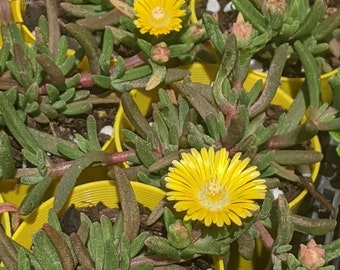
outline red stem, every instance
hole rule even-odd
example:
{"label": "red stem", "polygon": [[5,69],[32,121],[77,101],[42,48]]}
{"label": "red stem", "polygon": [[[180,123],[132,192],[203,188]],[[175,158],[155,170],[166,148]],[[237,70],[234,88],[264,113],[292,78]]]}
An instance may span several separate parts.
{"label": "red stem", "polygon": [[174,261],[163,259],[165,258],[159,255],[150,255],[152,256],[145,257],[141,257],[133,258],[131,261],[130,266],[134,266],[139,265],[143,263],[148,263],[152,265],[153,266],[162,266],[171,265],[175,263],[181,262],[185,262],[187,260],[181,259],[178,261]]}
{"label": "red stem", "polygon": [[265,248],[270,252],[271,252],[273,247],[274,241],[273,237],[272,237],[268,231],[261,222],[262,221],[257,220],[254,224],[254,225],[259,232],[260,234],[260,238]]}
{"label": "red stem", "polygon": [[[122,151],[124,152],[109,153],[101,152],[106,155],[105,159],[105,163],[101,165],[103,166],[109,166],[125,162],[127,161],[128,157],[132,157],[136,156],[136,152],[134,151]],[[60,177],[69,169],[73,162],[74,161],[67,161],[63,162],[54,164],[49,168],[49,172],[52,178],[52,179],[56,179]],[[18,179],[25,176],[39,174],[38,169],[36,168],[29,168],[25,169],[18,169],[15,178]]]}
{"label": "red stem", "polygon": [[[140,52],[135,55],[125,59],[125,68],[128,69],[139,66],[145,63],[147,58],[146,57],[144,53]],[[92,73],[86,72],[87,73],[82,73],[81,76],[80,81],[77,87],[82,88],[84,88],[93,87],[95,84],[92,79]],[[41,95],[45,95],[47,94],[45,84],[39,87],[39,94]],[[112,65],[110,69],[110,73],[111,75],[114,70],[116,65]],[[70,79],[66,78],[66,81]]]}

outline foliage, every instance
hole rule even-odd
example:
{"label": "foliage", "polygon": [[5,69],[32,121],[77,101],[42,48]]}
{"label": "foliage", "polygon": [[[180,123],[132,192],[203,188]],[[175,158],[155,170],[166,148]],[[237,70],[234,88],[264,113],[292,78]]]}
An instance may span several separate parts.
{"label": "foliage", "polygon": [[[19,263],[28,269],[44,269],[45,260],[39,260],[45,251],[56,266],[75,268],[75,264],[89,262],[89,268],[103,267],[129,269],[130,263],[139,269],[146,269],[159,264],[170,264],[206,254],[219,256],[227,254],[232,243],[237,243],[240,256],[251,260],[257,238],[261,239],[273,262],[274,269],[295,269],[309,267],[303,256],[297,257],[291,253],[292,248],[290,244],[294,231],[320,236],[334,230],[337,221],[330,219],[310,219],[292,213],[284,196],[274,197],[272,191],[279,187],[281,180],[302,183],[313,188],[310,178],[312,164],[322,161],[322,153],[300,147],[308,142],[320,131],[340,131],[339,100],[335,94],[333,104],[321,104],[319,96],[321,92],[317,62],[313,55],[327,48],[323,40],[325,31],[314,30],[331,23],[327,36],[338,27],[336,14],[322,20],[325,8],[324,1],[316,0],[310,12],[305,1],[278,1],[282,4],[278,10],[271,7],[272,1],[267,1],[262,14],[252,2],[240,0],[233,2],[243,15],[254,27],[253,32],[241,40],[237,33],[222,33],[213,17],[205,13],[202,23],[192,24],[188,22],[190,13],[185,2],[181,29],[173,30],[167,35],[142,34],[134,22],[135,16],[131,2],[112,1],[90,2],[63,4],[65,10],[83,12],[84,19],[89,13],[95,18],[119,11],[119,19],[104,28],[100,49],[92,31],[81,23],[69,23],[63,26],[81,45],[70,55],[67,37],[52,38],[53,16],[47,19],[41,16],[36,33],[36,41],[29,45],[25,43],[19,31],[13,23],[2,23],[3,46],[0,50],[0,85],[3,91],[0,95],[0,124],[3,128],[0,134],[0,175],[2,179],[15,178],[33,187],[17,210],[23,215],[29,214],[40,204],[45,193],[54,181],[59,180],[55,193],[54,206],[50,213],[50,223],[34,236],[34,249],[25,250],[10,241],[0,229],[0,256],[9,269],[16,269]],[[134,222],[136,218],[136,202],[131,199],[132,191],[128,180],[136,180],[168,190],[167,179],[170,167],[193,149],[199,150],[205,148],[211,152],[224,149],[246,167],[256,168],[253,184],[259,183],[268,190],[265,197],[258,197],[250,202],[242,213],[226,213],[232,217],[229,221],[211,225],[215,211],[209,202],[204,217],[196,215],[188,220],[175,211],[172,204],[165,200],[153,214],[155,220],[163,215],[168,237],[139,235]],[[130,166],[124,169],[114,166],[107,175],[117,181],[123,214],[113,226],[104,218],[98,223],[91,223],[83,216],[83,224],[89,234],[66,236],[60,232],[56,216],[65,204],[80,174],[89,167],[107,167],[129,161]],[[87,138],[77,134],[76,142],[67,142],[28,128],[25,121],[29,117],[40,123],[47,123],[62,113],[67,116],[88,113],[95,103],[116,103],[120,101],[133,130],[123,130],[125,151],[118,153],[107,153],[101,150],[97,135],[94,116],[87,116]],[[305,83],[290,107],[281,113],[276,121],[268,122],[268,110],[272,105],[287,58],[296,56],[302,62],[306,77]],[[219,68],[212,85],[191,82],[189,72],[177,66],[197,60],[215,61],[215,53],[220,59]],[[249,68],[250,58],[265,48],[271,51],[268,78],[264,84],[260,80],[249,89],[244,89],[244,81]],[[151,124],[149,115],[142,115],[129,92],[133,88],[156,91],[160,100],[152,105]],[[32,167],[19,169],[14,166],[9,135],[13,136],[22,147],[22,153]],[[323,259],[326,263],[339,256],[339,240],[317,248],[326,251]],[[212,197],[220,193],[218,179],[210,186],[212,176],[207,174],[201,181],[207,182],[207,194]],[[115,46],[127,46],[134,55],[125,58],[121,56],[113,57]],[[238,167],[228,186],[233,193],[233,181],[244,181],[243,169]],[[90,70],[82,72],[78,68],[85,55]],[[335,93],[339,87],[338,75],[331,78],[330,83]],[[51,161],[49,154],[61,156],[67,161],[59,163]],[[87,261],[76,257],[78,247],[85,251]],[[177,198],[180,203],[187,197],[198,198],[197,193]],[[214,54],[206,48],[208,37],[213,46]],[[146,247],[149,251],[141,255],[140,251]],[[276,231],[274,238],[268,231]],[[238,164],[231,159],[230,166]],[[59,247],[68,253],[64,256]],[[188,211],[196,207],[191,204]],[[194,179],[188,184],[195,185]],[[250,205],[255,208],[246,209]]]}
{"label": "foliage", "polygon": [[[232,2],[238,11],[243,15],[244,19],[252,24],[254,30],[253,34],[258,41],[263,46],[258,46],[254,55],[256,59],[269,60],[270,63],[275,51],[280,45],[285,44],[288,46],[289,58],[286,63],[292,63],[305,69],[307,64],[304,58],[299,47],[303,46],[304,54],[307,52],[314,57],[315,72],[320,74],[328,72],[333,69],[329,60],[329,55],[332,55],[334,42],[339,35],[340,18],[340,14],[339,10],[332,12],[328,10],[326,1],[322,0],[313,1],[312,7],[309,0],[298,1],[274,0],[252,2],[241,0],[233,0]],[[298,76],[302,73],[298,71]]]}

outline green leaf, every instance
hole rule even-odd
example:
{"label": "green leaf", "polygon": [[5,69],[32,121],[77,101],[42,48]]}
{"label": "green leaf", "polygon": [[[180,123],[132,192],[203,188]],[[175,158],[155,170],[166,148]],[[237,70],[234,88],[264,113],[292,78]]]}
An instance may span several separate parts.
{"label": "green leaf", "polygon": [[79,148],[82,152],[87,153],[89,152],[88,144],[88,140],[83,137],[82,135],[78,134],[76,134],[75,137],[77,144]]}
{"label": "green leaf", "polygon": [[78,159],[73,162],[69,169],[65,172],[60,181],[55,193],[54,205],[53,206],[56,212],[60,211],[67,200],[79,176],[84,169],[90,166],[95,163],[100,163],[104,162],[106,158],[106,154],[102,152],[91,152],[93,153],[88,153],[84,155]]}
{"label": "green leaf", "polygon": [[88,248],[91,256],[95,264],[96,269],[102,269],[102,267],[104,263],[104,246],[103,237],[100,224],[97,222],[93,222],[91,226],[90,225],[89,237],[87,243]]}
{"label": "green leaf", "polygon": [[44,176],[38,175],[27,175],[29,176],[24,176],[20,179],[20,183],[24,184],[25,185],[34,185],[40,183],[42,181],[44,181]]}
{"label": "green leaf", "polygon": [[68,47],[69,49],[67,37],[63,35],[64,36],[61,36],[59,40],[58,45],[57,53],[56,53],[54,61],[57,66],[60,67],[61,64],[66,60],[67,56],[67,53]]}
{"label": "green leaf", "polygon": [[162,255],[171,260],[178,260],[180,257],[180,253],[176,248],[172,247],[167,239],[162,237],[153,235],[154,236],[149,236],[145,241],[145,245],[153,252],[157,254]]}
{"label": "green leaf", "polygon": [[113,80],[122,77],[125,72],[125,63],[124,59],[120,56],[118,56],[116,62],[114,66],[114,69],[110,77]]}
{"label": "green leaf", "polygon": [[77,23],[69,23],[65,25],[66,30],[77,40],[84,50],[85,54],[87,57],[89,62],[90,68],[92,74],[100,74],[99,56],[97,51],[98,45],[96,40],[92,33],[84,27],[76,24]]}
{"label": "green leaf", "polygon": [[56,212],[51,208],[48,213],[48,224],[50,225],[56,230],[61,232],[62,230],[59,219],[59,217],[58,217]]}
{"label": "green leaf", "polygon": [[58,100],[59,100],[59,95],[60,95],[59,91],[57,87],[51,84],[47,83],[45,86],[47,94],[51,103],[53,104],[54,103]]}
{"label": "green leaf", "polygon": [[1,48],[0,51],[0,74],[1,74],[5,71],[6,65],[6,61],[9,60],[10,52],[10,45],[8,43],[4,43]]}
{"label": "green leaf", "polygon": [[25,197],[21,203],[19,207],[19,213],[22,215],[27,215],[31,213],[42,201],[42,199],[52,182],[52,181],[51,177],[47,175],[40,182],[33,186],[33,187]]}
{"label": "green leaf", "polygon": [[10,142],[9,137],[4,131],[0,131],[0,161],[1,159],[0,166],[0,179],[10,179],[14,176],[16,171],[13,154],[12,151],[12,147]]}
{"label": "green leaf", "polygon": [[136,256],[137,256],[144,246],[144,242],[149,235],[149,233],[147,232],[142,232],[134,239],[130,246],[130,257],[133,258]]}
{"label": "green leaf", "polygon": [[0,111],[4,118],[6,124],[8,128],[12,134],[20,144],[22,147],[27,149],[33,153],[36,153],[40,149],[39,145],[29,131],[27,127],[18,113],[8,99],[5,94],[0,94]]}
{"label": "green leaf", "polygon": [[[26,253],[25,249],[23,247],[19,247],[18,250],[18,269],[21,270],[28,270],[32,269],[30,260]],[[1,269],[5,269],[7,268],[3,268]]]}
{"label": "green leaf", "polygon": [[[154,162],[155,163],[158,159],[153,152],[154,149],[152,144],[145,141],[144,140],[137,137],[136,140],[136,147],[137,155],[144,165],[147,167],[151,166]],[[150,137],[152,133],[149,133],[149,135]]]}
{"label": "green leaf", "polygon": [[39,88],[38,84],[34,83],[26,90],[25,96],[28,103],[32,103],[37,101],[39,96]]}
{"label": "green leaf", "polygon": [[96,123],[94,116],[90,115],[87,118],[87,123],[86,121],[87,126],[88,144],[88,151],[99,151],[101,150],[101,146],[98,139]]}
{"label": "green leaf", "polygon": [[151,51],[153,47],[152,43],[149,42],[143,39],[137,39],[137,43],[140,48],[141,51],[145,53],[148,57],[151,57]]}
{"label": "green leaf", "polygon": [[91,77],[95,84],[105,89],[110,89],[111,87],[111,81],[110,77],[102,75],[92,75],[92,77]]}
{"label": "green leaf", "polygon": [[78,101],[80,102],[75,102],[67,104],[66,108],[62,111],[63,114],[69,116],[79,115],[84,113],[88,113],[92,108],[92,104],[90,102],[84,101]]}
{"label": "green leaf", "polygon": [[73,88],[68,88],[65,92],[59,95],[60,100],[62,100],[67,103],[72,100],[75,95],[75,88],[71,87]]}
{"label": "green leaf", "polygon": [[220,58],[221,58],[224,53],[226,41],[226,37],[221,31],[215,19],[209,14],[203,14],[203,19],[204,25],[209,36]]}
{"label": "green leaf", "polygon": [[36,53],[35,58],[43,68],[47,74],[48,74],[50,79],[50,83],[52,84],[56,87],[61,90],[66,90],[65,78],[63,73],[61,69],[54,63],[54,61],[47,56],[43,54],[37,54]]}

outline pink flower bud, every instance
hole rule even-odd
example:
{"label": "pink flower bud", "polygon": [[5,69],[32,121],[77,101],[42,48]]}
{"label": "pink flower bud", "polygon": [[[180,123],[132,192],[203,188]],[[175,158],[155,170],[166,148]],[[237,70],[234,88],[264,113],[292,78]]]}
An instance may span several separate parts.
{"label": "pink flower bud", "polygon": [[282,15],[286,10],[287,6],[286,0],[267,0],[263,2],[263,12],[268,13],[271,15],[280,14]]}
{"label": "pink flower bud", "polygon": [[236,38],[239,43],[244,45],[248,44],[249,41],[251,37],[253,29],[252,25],[248,22],[245,22],[245,21],[242,14],[240,12],[237,17],[237,18],[236,22],[232,24],[231,28],[231,32],[235,35]]}
{"label": "pink flower bud", "polygon": [[163,42],[156,44],[151,50],[151,59],[155,62],[161,64],[163,64],[169,61],[170,55],[170,51],[166,43],[164,42]]}
{"label": "pink flower bud", "polygon": [[205,27],[198,23],[194,24],[191,24],[185,34],[183,35],[182,40],[185,41],[197,42],[204,36],[206,32]]}
{"label": "pink flower bud", "polygon": [[307,245],[301,244],[300,245],[300,249],[298,253],[298,257],[302,264],[309,269],[317,269],[325,265],[324,254],[325,256],[325,250],[321,247],[317,245],[315,241],[312,238],[309,243]]}

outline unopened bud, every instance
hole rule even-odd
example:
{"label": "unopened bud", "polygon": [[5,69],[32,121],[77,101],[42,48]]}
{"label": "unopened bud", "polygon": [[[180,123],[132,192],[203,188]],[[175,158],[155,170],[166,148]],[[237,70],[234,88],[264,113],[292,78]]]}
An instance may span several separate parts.
{"label": "unopened bud", "polygon": [[163,64],[169,61],[170,55],[170,50],[165,42],[163,42],[156,44],[151,50],[151,59],[155,62],[161,64]]}
{"label": "unopened bud", "polygon": [[179,249],[183,249],[189,245],[192,241],[192,239],[191,230],[186,226],[185,225],[182,220],[176,220],[176,222],[175,223],[170,225],[168,229],[168,239],[171,245]]}
{"label": "unopened bud", "polygon": [[281,15],[285,13],[287,6],[286,0],[265,0],[263,3],[263,12],[272,16],[279,15]]}
{"label": "unopened bud", "polygon": [[239,45],[244,45],[242,46],[249,44],[250,39],[252,35],[253,29],[252,25],[248,22],[245,22],[245,21],[242,14],[240,12],[237,17],[237,18],[236,22],[232,24],[231,31],[235,36]]}
{"label": "unopened bud", "polygon": [[299,259],[302,264],[309,269],[317,269],[325,265],[325,258],[324,260],[325,251],[322,247],[318,246],[314,240],[312,239],[307,245],[301,244],[300,245],[298,256]]}
{"label": "unopened bud", "polygon": [[194,42],[198,42],[203,38],[206,33],[205,27],[203,27],[203,25],[199,23],[194,23],[196,24],[191,24],[181,38],[182,42],[189,42],[187,41]]}

